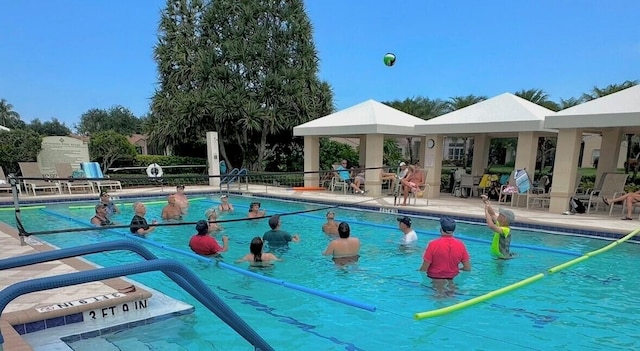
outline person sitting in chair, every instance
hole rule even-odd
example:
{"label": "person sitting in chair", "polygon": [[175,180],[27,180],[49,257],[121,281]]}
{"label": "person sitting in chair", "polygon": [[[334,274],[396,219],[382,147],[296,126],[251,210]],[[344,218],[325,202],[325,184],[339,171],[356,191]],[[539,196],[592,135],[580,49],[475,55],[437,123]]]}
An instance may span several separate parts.
{"label": "person sitting in chair", "polygon": [[[389,190],[393,192],[395,192],[396,186],[396,182],[401,180],[405,178],[408,172],[408,168],[405,162],[400,162],[399,166],[400,172],[396,174],[397,173],[393,173],[381,172],[380,177],[380,181],[385,181],[390,180],[391,182]],[[388,194],[393,196],[393,193]]]}
{"label": "person sitting in chair", "polygon": [[[342,160],[341,164],[336,168],[336,171],[339,177],[347,184],[353,189],[354,193],[359,194],[364,194],[365,192],[361,190],[360,189],[354,182],[354,178],[353,180],[350,173],[347,169],[347,160]],[[362,181],[364,181],[364,177],[362,177]]]}
{"label": "person sitting in chair", "polygon": [[409,168],[409,172],[405,178],[400,181],[403,186],[403,202],[402,206],[406,206],[407,199],[408,197],[409,191],[414,192],[418,192],[425,181],[424,172],[412,164]]}
{"label": "person sitting in chair", "polygon": [[626,217],[622,218],[622,220],[632,220],[632,215],[633,207],[635,203],[640,202],[640,190],[634,192],[630,192],[613,199],[608,199],[603,196],[603,202],[608,206],[614,203],[621,201],[625,201],[626,205],[627,213]]}

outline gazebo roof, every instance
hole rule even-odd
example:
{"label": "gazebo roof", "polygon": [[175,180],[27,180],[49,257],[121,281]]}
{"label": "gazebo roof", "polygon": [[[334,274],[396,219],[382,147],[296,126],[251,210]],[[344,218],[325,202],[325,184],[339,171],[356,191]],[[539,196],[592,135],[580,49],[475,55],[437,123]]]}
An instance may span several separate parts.
{"label": "gazebo roof", "polygon": [[419,118],[395,109],[379,102],[372,100],[368,100],[361,103],[331,114],[294,127],[293,132],[294,136],[338,136],[372,134],[403,135],[417,135],[414,131],[414,127],[417,123],[425,121]]}
{"label": "gazebo roof", "polygon": [[516,134],[520,132],[534,132],[534,131],[555,133],[556,131],[543,129],[545,116],[550,115],[553,111],[509,93],[505,93],[461,109],[416,124],[415,131],[421,134],[444,134],[448,135],[463,134],[467,135],[480,134]]}
{"label": "gazebo roof", "polygon": [[[545,127],[550,128],[586,128],[586,129],[614,127],[640,127],[640,85],[631,87],[609,95],[583,103],[579,105],[548,115],[545,122]],[[636,131],[640,128],[632,128]]]}

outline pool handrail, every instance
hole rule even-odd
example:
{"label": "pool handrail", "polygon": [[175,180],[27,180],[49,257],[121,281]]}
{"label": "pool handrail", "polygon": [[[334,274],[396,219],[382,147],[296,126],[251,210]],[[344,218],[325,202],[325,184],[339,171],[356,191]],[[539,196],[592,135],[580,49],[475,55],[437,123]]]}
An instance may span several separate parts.
{"label": "pool handrail", "polygon": [[[117,266],[33,279],[16,283],[7,287],[0,292],[0,315],[11,301],[24,294],[39,291],[136,274],[154,271],[161,271],[181,287],[188,292],[241,336],[254,346],[255,350],[268,351],[275,350],[260,336],[186,266],[173,260],[159,259],[143,246],[133,242],[121,240],[50,251],[0,260],[0,266],[4,269],[99,252],[117,250],[129,250],[135,252],[144,257],[147,261]],[[4,338],[0,332],[0,345],[4,344]]]}

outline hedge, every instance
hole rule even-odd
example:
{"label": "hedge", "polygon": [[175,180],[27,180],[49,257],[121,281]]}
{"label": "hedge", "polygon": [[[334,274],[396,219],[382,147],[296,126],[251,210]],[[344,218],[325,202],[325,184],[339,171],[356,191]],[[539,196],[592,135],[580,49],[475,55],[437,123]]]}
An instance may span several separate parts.
{"label": "hedge", "polygon": [[[207,165],[207,160],[203,158],[176,156],[152,155],[137,155],[130,166],[137,167],[146,167],[151,164],[156,163],[162,167],[163,167],[163,174],[207,174],[207,167],[190,167],[170,168],[165,166],[192,165]],[[113,175],[122,174],[146,174],[144,169],[139,169],[137,170],[121,170]],[[128,165],[118,165],[121,167],[125,167]]]}

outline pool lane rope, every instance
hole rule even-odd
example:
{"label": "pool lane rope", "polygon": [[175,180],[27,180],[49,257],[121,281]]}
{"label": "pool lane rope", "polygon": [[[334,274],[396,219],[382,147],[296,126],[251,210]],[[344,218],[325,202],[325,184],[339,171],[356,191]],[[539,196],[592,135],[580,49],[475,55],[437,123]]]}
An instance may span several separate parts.
{"label": "pool lane rope", "polygon": [[[510,292],[544,278],[545,273],[538,273],[538,274],[522,280],[515,283],[488,293],[450,306],[424,312],[419,312],[414,314],[414,319],[419,320],[441,316],[479,303]],[[547,274],[553,274],[586,260],[592,257],[607,251],[620,244],[628,240],[640,232],[640,227],[625,236],[599,249],[587,253],[582,256],[553,267],[547,270]]]}
{"label": "pool lane rope", "polygon": [[[95,204],[93,205],[80,205],[70,206],[67,208],[72,209],[84,209],[95,208]],[[147,202],[141,201],[141,203],[145,205],[165,204],[168,202],[165,200],[159,200],[157,201],[151,201]],[[205,197],[195,197],[197,198],[192,198],[188,199],[189,202],[198,201],[206,199]],[[120,204],[116,204],[116,205],[121,207],[126,206],[130,206],[134,204],[132,203],[124,203]]]}

